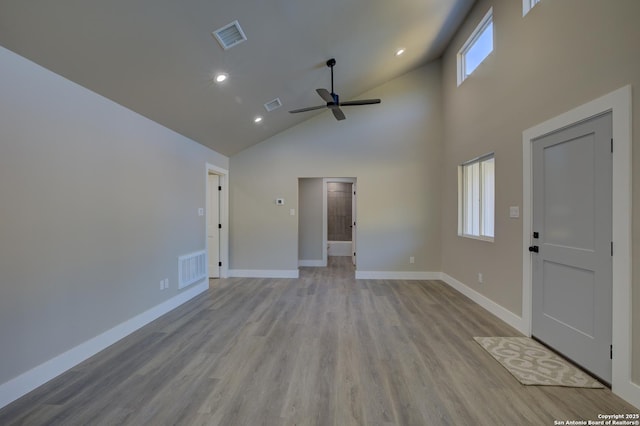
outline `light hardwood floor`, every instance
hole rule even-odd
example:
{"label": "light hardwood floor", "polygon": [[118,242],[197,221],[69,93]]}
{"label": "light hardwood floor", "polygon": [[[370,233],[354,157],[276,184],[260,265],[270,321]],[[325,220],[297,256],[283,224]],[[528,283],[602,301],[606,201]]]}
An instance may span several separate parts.
{"label": "light hardwood floor", "polygon": [[301,279],[229,279],[212,281],[210,290],[1,410],[0,425],[175,425],[553,425],[555,420],[596,420],[598,415],[639,412],[607,390],[522,386],[472,340],[473,336],[517,335],[518,333],[442,282],[422,281],[356,280],[348,258],[331,258],[331,268],[301,268]]}

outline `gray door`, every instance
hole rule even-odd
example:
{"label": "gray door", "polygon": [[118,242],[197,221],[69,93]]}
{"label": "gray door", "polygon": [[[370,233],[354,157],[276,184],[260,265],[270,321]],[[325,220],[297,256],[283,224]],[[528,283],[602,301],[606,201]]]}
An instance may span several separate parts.
{"label": "gray door", "polygon": [[612,156],[611,149],[612,125],[611,112],[574,125],[533,141],[533,232],[530,249],[533,253],[533,288],[532,335],[608,383],[611,379],[610,347],[612,339]]}

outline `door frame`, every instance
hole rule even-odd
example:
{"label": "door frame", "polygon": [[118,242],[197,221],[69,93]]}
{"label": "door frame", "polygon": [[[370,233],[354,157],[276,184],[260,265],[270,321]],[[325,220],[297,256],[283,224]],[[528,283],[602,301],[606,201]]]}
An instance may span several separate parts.
{"label": "door frame", "polygon": [[219,219],[222,226],[219,243],[220,249],[219,257],[222,264],[220,271],[220,278],[227,278],[229,275],[229,258],[228,253],[229,231],[229,209],[228,170],[206,162],[205,173],[205,234],[205,247],[208,267],[208,261],[209,251],[206,224],[206,219],[208,216],[210,190],[209,185],[209,174],[215,174],[219,176],[219,184],[222,188],[222,193],[219,199]]}
{"label": "door frame", "polygon": [[521,331],[531,337],[532,309],[532,257],[527,248],[531,244],[533,209],[533,184],[532,151],[533,140],[607,112],[612,111],[614,148],[613,153],[612,207],[612,234],[614,245],[613,265],[612,314],[612,339],[615,360],[612,364],[612,391],[636,406],[640,406],[640,387],[632,382],[631,307],[631,285],[632,281],[631,244],[632,188],[631,163],[632,129],[631,106],[631,86],[628,85],[528,129],[523,132],[523,253],[522,325]]}
{"label": "door frame", "polygon": [[[328,261],[328,218],[327,205],[328,207],[327,198],[328,196],[327,183],[334,182],[348,183],[357,184],[357,178],[323,178],[323,203],[322,207],[323,211],[323,235],[322,258],[323,265],[327,267]],[[355,226],[352,233],[352,247],[356,245],[357,231]],[[352,221],[357,223],[355,214],[357,213],[352,211]],[[354,264],[354,266],[357,266],[357,255]],[[353,203],[358,203],[354,199]]]}

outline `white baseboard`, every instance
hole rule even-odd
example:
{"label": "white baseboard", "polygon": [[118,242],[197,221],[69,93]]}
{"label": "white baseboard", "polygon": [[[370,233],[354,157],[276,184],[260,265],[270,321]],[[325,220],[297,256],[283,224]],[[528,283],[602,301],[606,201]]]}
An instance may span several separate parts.
{"label": "white baseboard", "polygon": [[528,335],[522,317],[518,316],[485,296],[474,290],[465,284],[446,274],[447,273],[441,273],[442,281],[466,296],[479,305],[503,321],[523,334]]}
{"label": "white baseboard", "polygon": [[614,383],[612,388],[612,392],[636,407],[636,408],[640,408],[640,386],[636,384],[629,378],[625,378],[622,380],[622,385],[618,386]]}
{"label": "white baseboard", "polygon": [[409,271],[362,271],[356,270],[356,279],[377,279],[400,280],[437,280],[441,279],[441,272]]}
{"label": "white baseboard", "polygon": [[137,330],[207,290],[209,286],[208,279],[180,293],[176,296],[142,313],[83,343],[54,358],[49,360],[11,380],[0,385],[0,408],[5,406],[82,362]]}
{"label": "white baseboard", "polygon": [[254,278],[299,278],[299,272],[296,268],[295,270],[229,270],[229,277]]}
{"label": "white baseboard", "polygon": [[299,260],[299,266],[302,267],[325,267],[328,265],[322,260]]}

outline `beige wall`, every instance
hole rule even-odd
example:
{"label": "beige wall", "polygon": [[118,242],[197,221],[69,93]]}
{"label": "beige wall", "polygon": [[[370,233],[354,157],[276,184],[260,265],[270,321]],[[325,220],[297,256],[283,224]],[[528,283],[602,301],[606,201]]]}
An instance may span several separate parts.
{"label": "beige wall", "polygon": [[[387,83],[361,96],[382,98],[382,104],[373,106],[345,107],[346,121],[337,122],[328,111],[230,158],[230,239],[230,261],[232,269],[251,270],[297,270],[298,250],[298,219],[289,215],[289,208],[298,207],[298,177],[356,177],[358,184],[357,216],[358,234],[358,271],[439,271],[441,267],[440,244],[440,166],[442,135],[440,63],[436,62]],[[278,197],[286,198],[288,204],[279,208],[273,201]],[[415,256],[415,264],[408,264],[409,256]]]}
{"label": "beige wall", "polygon": [[[205,206],[205,162],[228,169],[228,159],[0,47],[0,258],[0,385],[32,368],[177,295],[177,256],[205,248],[205,223],[196,210]],[[169,277],[170,289],[160,292],[159,281]]]}
{"label": "beige wall", "polygon": [[[628,84],[633,84],[633,103],[633,166],[640,171],[640,154],[637,141],[640,134],[640,100],[637,89],[640,85],[640,57],[638,53],[640,3],[636,0],[596,1],[573,0],[543,1],[523,19],[521,2],[510,0],[480,1],[475,6],[443,57],[444,140],[442,233],[443,271],[518,315],[522,313],[522,220],[509,218],[509,206],[522,206],[522,131],[528,128]],[[457,184],[456,165],[490,151],[496,152],[496,235],[494,244],[457,237]],[[459,88],[456,81],[456,53],[490,6],[494,7],[494,51]],[[640,260],[640,173],[633,176],[633,272],[634,306],[640,306],[640,284],[638,279]],[[634,380],[640,382],[640,326],[634,328]],[[484,273],[484,284],[477,284],[477,272]],[[634,309],[633,324],[639,324],[638,309]]]}
{"label": "beige wall", "polygon": [[323,178],[299,178],[298,216],[299,244],[298,248],[299,252],[299,260],[305,260],[322,261],[323,257],[323,252],[322,248],[323,240]]}

